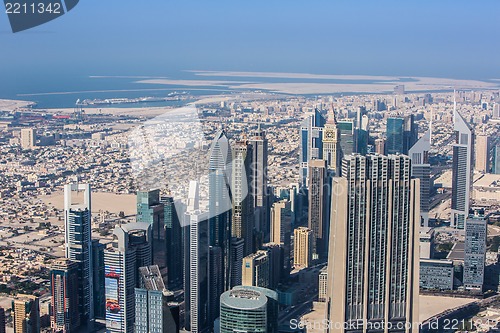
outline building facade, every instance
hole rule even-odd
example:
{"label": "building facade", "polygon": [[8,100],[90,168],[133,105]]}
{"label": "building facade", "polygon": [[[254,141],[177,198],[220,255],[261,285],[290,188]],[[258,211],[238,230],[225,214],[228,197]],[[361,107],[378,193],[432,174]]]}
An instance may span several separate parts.
{"label": "building facade", "polygon": [[295,268],[306,268],[310,266],[312,262],[313,256],[314,233],[311,229],[304,227],[299,227],[294,230],[294,259],[293,263]]}
{"label": "building facade", "polygon": [[418,257],[419,243],[418,232],[420,216],[420,187],[418,179],[411,179],[411,161],[407,156],[401,155],[384,156],[380,155],[351,155],[343,159],[342,177],[333,179],[332,220],[328,266],[327,318],[332,323],[347,323],[347,326],[330,328],[330,332],[348,332],[371,331],[375,325],[391,323],[393,328],[385,332],[418,332],[418,327],[413,326],[402,330],[394,329],[418,321],[418,282],[419,261]]}
{"label": "building facade", "polygon": [[80,317],[78,303],[78,286],[79,282],[78,269],[78,264],[67,259],[61,259],[54,262],[51,268],[50,276],[51,284],[51,291],[52,295],[50,307],[51,307],[51,327],[54,332],[63,332],[65,333],[76,332],[80,325]]}
{"label": "building facade", "polygon": [[487,219],[485,218],[483,210],[474,210],[468,217],[465,229],[465,245],[463,282],[465,289],[477,291],[483,291],[486,254],[487,226]]}

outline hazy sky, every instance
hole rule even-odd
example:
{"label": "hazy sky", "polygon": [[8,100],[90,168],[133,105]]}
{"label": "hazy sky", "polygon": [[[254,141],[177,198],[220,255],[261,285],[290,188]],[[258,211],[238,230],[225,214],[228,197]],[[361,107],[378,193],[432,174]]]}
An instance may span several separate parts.
{"label": "hazy sky", "polygon": [[451,0],[388,1],[290,0],[255,0],[251,1],[229,0],[153,0],[141,1],[119,0],[82,0],[76,8],[62,17],[35,29],[15,34],[11,34],[6,14],[0,12],[0,72],[18,70],[49,73],[56,70],[73,71],[93,75],[162,75],[176,70],[191,69],[307,72],[314,73],[440,76],[458,78],[500,78],[500,0],[469,1]]}

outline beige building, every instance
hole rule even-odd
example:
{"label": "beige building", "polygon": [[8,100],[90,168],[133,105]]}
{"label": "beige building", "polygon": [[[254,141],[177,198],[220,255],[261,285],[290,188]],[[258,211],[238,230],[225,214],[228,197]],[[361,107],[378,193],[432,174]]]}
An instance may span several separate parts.
{"label": "beige building", "polygon": [[490,141],[488,135],[479,135],[476,137],[475,148],[474,146],[475,152],[475,170],[479,172],[485,173],[489,173],[489,161],[490,157],[489,151]]}
{"label": "beige building", "polygon": [[271,229],[270,242],[277,244],[285,244],[287,240],[286,241],[286,237],[290,237],[292,219],[291,210],[291,206],[290,201],[283,200],[274,203],[271,208]]}
{"label": "beige building", "polygon": [[40,333],[40,321],[39,298],[35,296],[31,295],[27,295],[19,294],[16,298],[12,303],[14,329],[14,333]]}
{"label": "beige building", "polygon": [[418,322],[419,262],[420,180],[411,178],[411,162],[409,156],[399,155],[384,156],[380,155],[350,155],[343,160],[343,177],[333,179],[331,215],[330,248],[328,261],[327,317],[330,327],[327,333],[364,332],[394,332],[417,333],[419,329],[418,325],[408,325]]}
{"label": "beige building", "polygon": [[321,269],[319,274],[318,301],[323,302],[325,302],[327,298],[328,281],[327,280],[327,266],[326,266]]}
{"label": "beige building", "polygon": [[21,130],[21,148],[24,149],[33,149],[36,145],[36,133],[34,129],[30,128],[24,128],[22,129]]}
{"label": "beige building", "polygon": [[310,266],[312,261],[313,247],[313,232],[311,229],[304,227],[300,227],[294,230],[294,268],[306,268]]}
{"label": "beige building", "polygon": [[242,286],[255,286],[259,287],[268,288],[269,286],[270,272],[270,259],[267,251],[260,250],[255,253],[249,255],[243,258],[242,271]]}

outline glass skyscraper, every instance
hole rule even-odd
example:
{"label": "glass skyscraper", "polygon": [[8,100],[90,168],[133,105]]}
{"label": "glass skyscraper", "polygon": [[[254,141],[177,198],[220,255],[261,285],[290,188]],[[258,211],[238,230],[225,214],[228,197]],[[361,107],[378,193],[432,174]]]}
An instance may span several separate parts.
{"label": "glass skyscraper", "polygon": [[80,321],[81,325],[85,325],[91,331],[94,319],[93,292],[93,261],[92,250],[91,227],[91,192],[90,185],[86,184],[67,184],[64,188],[65,228],[65,253],[67,258],[78,264],[79,285],[78,290],[79,297],[78,301],[79,311],[81,317]]}
{"label": "glass skyscraper", "polygon": [[420,203],[420,210],[421,220],[420,225],[424,227],[429,227],[429,219],[430,199],[432,183],[430,174],[431,168],[429,161],[429,155],[431,135],[431,128],[429,128],[419,140],[410,148],[409,153],[412,163],[412,177],[420,179],[420,192],[421,196]]}
{"label": "glass skyscraper", "polygon": [[469,213],[470,195],[472,184],[472,168],[474,137],[473,132],[470,126],[458,112],[455,105],[454,114],[455,143],[453,146],[452,183],[451,214],[450,225],[458,229],[465,229],[466,219]]}
{"label": "glass skyscraper", "polygon": [[311,115],[304,120],[301,125],[301,135],[300,158],[300,171],[301,185],[306,188],[308,184],[307,182],[309,169],[308,165],[310,160],[323,158],[323,132],[326,121],[325,119],[319,110],[315,109],[312,115]]}

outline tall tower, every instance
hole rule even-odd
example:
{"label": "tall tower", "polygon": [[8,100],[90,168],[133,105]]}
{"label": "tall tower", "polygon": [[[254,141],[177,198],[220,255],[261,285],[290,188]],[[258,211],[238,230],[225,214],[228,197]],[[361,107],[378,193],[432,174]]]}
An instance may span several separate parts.
{"label": "tall tower", "polygon": [[492,166],[492,173],[495,174],[500,174],[500,145],[496,145],[494,148],[493,152],[493,156],[492,161],[493,161]]}
{"label": "tall tower", "polygon": [[166,275],[167,267],[167,242],[166,229],[164,215],[164,206],[160,201],[160,190],[156,189],[155,190],[143,191],[137,191],[137,212],[136,221],[150,224],[152,232],[154,258],[153,260],[154,264],[158,265],[163,274]]}
{"label": "tall tower", "polygon": [[137,284],[139,273],[139,267],[148,266],[152,264],[152,244],[151,227],[149,223],[141,222],[115,226],[113,234],[115,240],[104,250],[105,272],[106,318],[106,328],[107,332],[128,333],[134,332],[135,312],[135,288]]}
{"label": "tall tower", "polygon": [[250,189],[253,202],[255,225],[256,230],[265,235],[269,233],[268,227],[269,213],[269,197],[267,187],[267,182],[268,178],[267,174],[268,168],[268,140],[259,123],[257,130],[251,133],[248,143],[252,147],[251,170],[251,184]]}
{"label": "tall tower", "polygon": [[475,167],[476,171],[483,173],[488,173],[490,170],[489,166],[490,154],[490,140],[489,136],[485,135],[479,135],[476,137],[475,158]]}
{"label": "tall tower", "polygon": [[340,167],[341,156],[340,137],[340,132],[337,126],[335,116],[332,109],[330,116],[329,114],[328,120],[324,127],[323,134],[323,159],[325,159],[329,169],[333,170],[336,175]]}
{"label": "tall tower", "polygon": [[209,331],[212,323],[209,322],[209,236],[208,214],[199,210],[196,203],[194,206],[195,210],[190,210],[185,213],[186,236],[185,240],[187,253],[185,255],[185,271],[184,280],[185,302],[185,329],[193,333],[205,332]]}
{"label": "tall tower", "polygon": [[308,222],[308,226],[313,232],[313,257],[326,257],[328,250],[329,204],[329,190],[326,160],[313,160],[309,162],[309,189],[308,193],[309,197]]}
{"label": "tall tower", "polygon": [[294,265],[297,269],[297,267],[306,268],[310,266],[312,262],[313,255],[314,233],[312,230],[304,227],[300,227],[294,230]]}
{"label": "tall tower", "polygon": [[244,240],[244,254],[245,256],[253,252],[253,240],[254,218],[253,213],[254,209],[253,204],[252,191],[249,189],[252,164],[252,146],[243,141],[236,143],[233,148],[232,181],[232,217],[231,236]]}
{"label": "tall tower", "polygon": [[[229,285],[229,276],[230,272],[229,257],[231,233],[231,219],[232,201],[230,185],[231,183],[231,164],[232,160],[231,149],[228,139],[222,129],[216,133],[210,149],[209,174],[209,229],[210,227],[209,242],[210,246],[220,247],[222,252],[222,261],[221,265],[222,279],[222,284],[221,288],[223,291],[227,283]],[[210,277],[214,277],[214,274],[209,274]]]}
{"label": "tall tower", "polygon": [[182,265],[182,245],[181,226],[174,198],[169,196],[162,196],[159,201],[163,204],[164,214],[163,212],[164,220],[164,226],[166,233],[166,258],[168,285],[170,289],[174,285],[181,283],[183,278]]}
{"label": "tall tower", "polygon": [[14,327],[14,333],[40,333],[41,326],[40,319],[39,298],[35,296],[31,295],[27,295],[19,294],[12,302],[13,319]]}
{"label": "tall tower", "polygon": [[94,320],[93,289],[93,261],[92,250],[91,227],[91,189],[89,184],[66,184],[64,188],[65,228],[65,254],[67,258],[78,264],[79,285],[78,290],[79,297],[78,301],[81,325],[86,325],[90,331]]}
{"label": "tall tower", "polygon": [[404,154],[405,136],[404,138],[405,119],[398,117],[392,117],[387,119],[386,136],[385,150],[387,155],[401,153],[399,154]]}
{"label": "tall tower", "polygon": [[301,125],[301,136],[300,159],[300,175],[302,187],[307,187],[308,183],[309,161],[316,159],[323,159],[323,132],[326,120],[316,108],[312,115],[311,115],[304,120]]}
{"label": "tall tower", "polygon": [[486,254],[487,228],[487,220],[484,214],[484,210],[475,210],[469,214],[465,228],[464,271],[463,279],[464,287],[467,289],[482,292],[483,290],[485,268]]}
{"label": "tall tower", "polygon": [[[419,262],[419,243],[418,232],[420,216],[419,209],[420,188],[419,180],[411,178],[411,162],[407,156],[397,155],[386,156],[376,155],[350,155],[343,160],[342,177],[333,179],[332,220],[328,269],[327,318],[332,323],[346,323],[343,325],[330,327],[329,332],[348,332],[371,331],[376,327],[386,327],[385,332],[418,332],[417,324],[408,329],[404,324],[418,322]],[[390,322],[392,329],[386,330]]]}
{"label": "tall tower", "polygon": [[51,268],[50,276],[51,284],[51,291],[52,295],[50,307],[51,307],[51,328],[56,332],[76,332],[80,325],[80,317],[78,305],[78,286],[79,282],[78,269],[78,264],[67,259],[61,259],[54,262]]}
{"label": "tall tower", "polygon": [[431,168],[429,161],[429,155],[431,135],[431,129],[430,127],[426,133],[413,145],[409,151],[409,155],[412,163],[411,169],[412,177],[420,179],[420,193],[421,197],[420,202],[420,216],[421,214],[420,226],[425,227],[429,226],[430,193],[432,188],[430,173]]}
{"label": "tall tower", "polygon": [[278,296],[276,292],[265,288],[243,286],[239,286],[227,291],[221,295],[220,310],[221,315],[220,320],[220,333],[246,332],[258,332],[277,333],[278,313]]}
{"label": "tall tower", "polygon": [[469,125],[459,113],[456,109],[456,104],[455,102],[454,113],[454,122],[455,138],[456,142],[453,146],[452,183],[451,215],[450,222],[451,226],[460,229],[464,229],[467,217],[469,213],[470,197],[472,182],[472,168],[474,137],[473,131]]}

